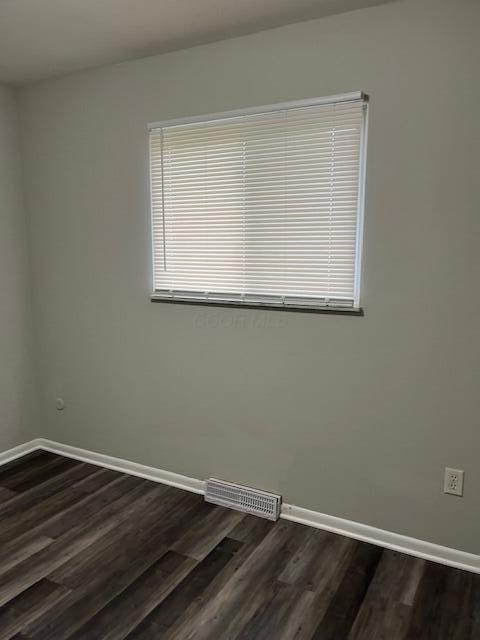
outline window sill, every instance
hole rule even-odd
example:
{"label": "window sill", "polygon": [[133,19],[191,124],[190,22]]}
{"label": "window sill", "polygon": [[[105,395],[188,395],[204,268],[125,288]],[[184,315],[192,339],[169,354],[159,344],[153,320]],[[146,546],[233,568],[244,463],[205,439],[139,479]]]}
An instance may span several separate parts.
{"label": "window sill", "polygon": [[364,313],[363,308],[331,307],[302,306],[286,305],[280,305],[268,303],[246,303],[223,301],[199,300],[191,298],[167,298],[163,296],[159,296],[151,295],[151,302],[158,303],[188,305],[243,309],[272,310],[286,312],[293,312],[323,314],[358,316],[363,317]]}

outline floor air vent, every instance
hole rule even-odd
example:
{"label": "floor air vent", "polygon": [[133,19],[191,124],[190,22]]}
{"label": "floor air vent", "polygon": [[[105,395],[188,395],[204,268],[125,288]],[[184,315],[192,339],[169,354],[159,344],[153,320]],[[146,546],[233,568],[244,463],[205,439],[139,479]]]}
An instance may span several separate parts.
{"label": "floor air vent", "polygon": [[205,500],[209,502],[266,518],[275,521],[280,517],[281,496],[261,491],[247,487],[212,478],[206,481],[206,487]]}

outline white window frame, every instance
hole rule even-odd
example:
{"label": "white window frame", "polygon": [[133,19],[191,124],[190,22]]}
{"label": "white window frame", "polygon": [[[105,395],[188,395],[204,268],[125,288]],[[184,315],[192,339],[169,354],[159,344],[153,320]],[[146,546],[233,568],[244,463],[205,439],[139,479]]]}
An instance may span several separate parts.
{"label": "white window frame", "polygon": [[[268,294],[254,301],[250,296],[246,299],[235,294],[227,294],[215,297],[207,294],[199,296],[197,292],[157,291],[152,285],[151,302],[160,302],[248,308],[262,308],[323,313],[333,313],[363,315],[363,310],[360,304],[360,293],[362,262],[367,152],[369,95],[361,91],[357,91],[318,98],[298,100],[255,107],[170,119],[149,123],[146,128],[149,134],[152,130],[181,125],[215,121],[259,114],[264,114],[281,110],[357,101],[363,101],[363,120],[361,132],[359,164],[359,179],[356,230],[355,269],[353,306],[345,306],[341,304],[324,304],[320,301],[314,304],[309,300],[302,303],[301,299],[289,301],[268,300]],[[151,154],[149,145],[150,199],[151,232],[153,228],[153,214],[151,160]],[[152,232],[151,245],[151,271],[153,275],[154,259],[154,245]]]}

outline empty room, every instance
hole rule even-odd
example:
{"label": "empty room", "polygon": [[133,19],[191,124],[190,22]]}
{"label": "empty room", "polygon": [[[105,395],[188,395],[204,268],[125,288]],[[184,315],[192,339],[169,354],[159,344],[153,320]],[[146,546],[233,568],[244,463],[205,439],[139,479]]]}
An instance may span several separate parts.
{"label": "empty room", "polygon": [[0,640],[480,640],[480,340],[478,331],[480,314],[480,0],[0,0]]}

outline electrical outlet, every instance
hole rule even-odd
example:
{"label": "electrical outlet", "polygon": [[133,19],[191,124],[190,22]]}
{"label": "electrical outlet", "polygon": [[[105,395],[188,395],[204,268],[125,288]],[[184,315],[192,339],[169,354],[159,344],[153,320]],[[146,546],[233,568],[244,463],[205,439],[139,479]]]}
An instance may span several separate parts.
{"label": "electrical outlet", "polygon": [[464,472],[463,470],[449,468],[445,468],[444,485],[444,493],[450,494],[458,496],[463,496]]}

